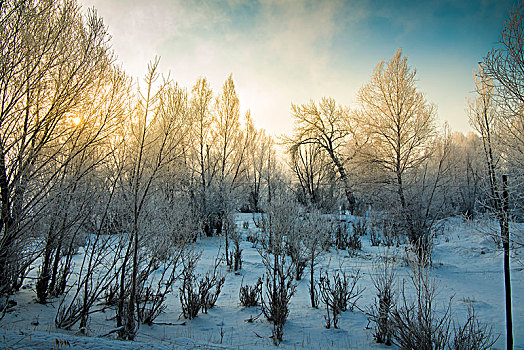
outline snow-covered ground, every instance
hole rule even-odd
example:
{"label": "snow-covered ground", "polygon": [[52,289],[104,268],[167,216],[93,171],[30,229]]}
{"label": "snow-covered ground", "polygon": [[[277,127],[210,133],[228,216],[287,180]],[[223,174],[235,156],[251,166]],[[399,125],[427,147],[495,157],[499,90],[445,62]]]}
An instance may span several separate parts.
{"label": "snow-covered ground", "polygon": [[[35,303],[34,280],[27,280],[27,285],[12,298],[18,303],[0,322],[0,347],[13,349],[44,348],[142,349],[151,348],[161,349],[188,348],[219,349],[226,348],[255,349],[273,346],[271,335],[272,325],[264,317],[258,307],[244,308],[239,303],[239,290],[241,283],[252,284],[264,273],[264,267],[259,254],[252,244],[244,240],[242,244],[243,268],[238,274],[224,270],[226,279],[222,292],[214,308],[192,320],[185,320],[180,317],[181,310],[177,288],[168,298],[166,311],[155,321],[178,325],[141,325],[135,342],[123,342],[111,339],[112,336],[98,337],[115,326],[114,311],[94,314],[88,326],[89,337],[57,329],[53,326],[58,304],[54,303],[43,305]],[[433,254],[433,275],[438,281],[439,290],[437,307],[444,308],[452,295],[453,318],[461,322],[465,318],[468,303],[473,303],[481,321],[491,324],[499,338],[494,348],[505,349],[505,333],[504,290],[501,251],[497,249],[493,241],[478,230],[478,224],[466,222],[459,218],[447,220],[442,234],[436,238]],[[297,290],[291,301],[289,318],[284,328],[284,340],[280,346],[286,348],[321,348],[348,349],[389,348],[383,345],[375,344],[366,314],[358,309],[342,313],[338,329],[326,329],[324,320],[325,310],[322,306],[318,309],[311,308],[308,293],[309,277],[306,269],[303,280],[297,282]],[[332,270],[341,269],[351,272],[359,269],[363,275],[358,285],[365,289],[362,298],[356,303],[359,309],[368,310],[376,294],[371,281],[372,267],[385,251],[385,247],[371,247],[369,236],[363,236],[362,249],[356,256],[349,256],[347,251],[331,250],[317,267]],[[512,266],[513,310],[515,349],[524,349],[524,273],[522,265],[515,262]],[[216,256],[220,237],[199,239],[196,246],[203,251],[198,267],[202,273],[211,267]],[[391,248],[387,255],[396,257],[396,272],[400,279],[408,279],[409,269],[403,259],[405,247]],[[241,229],[244,235],[256,229],[250,214],[239,214],[237,218],[238,228],[245,221],[249,222],[249,229]]]}

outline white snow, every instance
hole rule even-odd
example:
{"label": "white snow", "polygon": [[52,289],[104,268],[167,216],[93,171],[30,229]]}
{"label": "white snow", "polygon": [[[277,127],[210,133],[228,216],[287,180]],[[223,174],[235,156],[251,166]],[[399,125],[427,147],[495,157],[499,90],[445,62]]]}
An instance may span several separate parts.
{"label": "white snow", "polygon": [[[68,348],[85,349],[171,349],[188,348],[220,349],[224,348],[253,349],[272,347],[271,331],[273,326],[264,317],[258,307],[246,308],[240,307],[238,294],[241,283],[252,284],[264,273],[264,267],[257,251],[250,242],[243,241],[241,245],[243,262],[242,270],[237,274],[224,270],[226,280],[221,294],[214,308],[192,320],[180,318],[181,310],[177,289],[168,298],[167,309],[155,322],[182,323],[186,325],[141,325],[135,342],[124,342],[113,339],[114,335],[101,338],[95,336],[104,334],[115,327],[114,310],[93,314],[88,328],[88,336],[79,335],[78,330],[66,331],[54,328],[54,319],[57,309],[57,301],[44,305],[35,303],[34,280],[27,280],[25,288],[12,297],[18,304],[8,312],[0,322],[0,347],[16,349]],[[505,330],[504,289],[501,250],[477,228],[480,224],[463,221],[460,217],[446,220],[444,232],[436,238],[432,257],[433,265],[432,273],[439,282],[438,307],[444,308],[452,295],[453,318],[461,322],[465,317],[468,303],[473,302],[481,320],[492,325],[496,334],[500,336],[494,348],[505,349]],[[284,340],[279,347],[286,348],[326,348],[343,349],[352,348],[363,349],[388,347],[374,343],[371,329],[367,329],[369,319],[361,310],[343,312],[340,321],[340,329],[326,329],[324,319],[325,311],[322,305],[319,309],[311,309],[308,292],[309,276],[306,268],[303,279],[297,282],[296,294],[291,300],[291,309],[288,320],[284,328]],[[331,250],[317,268],[335,270],[340,268],[350,272],[360,268],[363,277],[358,284],[366,290],[356,305],[362,310],[367,310],[376,295],[370,279],[373,264],[385,251],[385,247],[371,247],[368,235],[362,239],[362,249],[356,257],[349,257],[347,251]],[[515,349],[524,349],[524,297],[523,266],[515,260],[512,267],[513,314]],[[221,237],[201,238],[195,245],[203,252],[198,266],[199,272],[205,272],[214,262]],[[396,257],[397,277],[408,279],[409,269],[404,260],[404,245],[397,248],[391,248],[388,254]],[[251,214],[238,214],[237,225],[244,235],[256,229]],[[249,221],[249,230],[242,228],[243,221]],[[255,318],[254,322],[246,322],[251,318]]]}

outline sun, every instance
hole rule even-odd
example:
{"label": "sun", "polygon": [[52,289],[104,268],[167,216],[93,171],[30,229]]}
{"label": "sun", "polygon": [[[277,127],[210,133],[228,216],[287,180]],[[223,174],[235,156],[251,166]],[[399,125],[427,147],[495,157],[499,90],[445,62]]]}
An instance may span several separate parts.
{"label": "sun", "polygon": [[72,124],[76,126],[80,124],[81,122],[81,117],[77,116],[76,117],[72,117],[71,120]]}

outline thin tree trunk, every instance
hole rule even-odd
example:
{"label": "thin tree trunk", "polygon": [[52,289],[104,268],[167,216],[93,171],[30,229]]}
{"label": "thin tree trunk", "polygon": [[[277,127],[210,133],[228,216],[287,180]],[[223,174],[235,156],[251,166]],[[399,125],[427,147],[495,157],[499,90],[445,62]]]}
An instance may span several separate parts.
{"label": "thin tree trunk", "polygon": [[502,175],[503,189],[503,219],[501,227],[501,232],[504,251],[504,270],[505,292],[506,319],[507,347],[508,350],[513,349],[513,337],[512,314],[511,286],[510,273],[510,251],[509,228],[508,220],[509,210],[509,198],[507,188],[507,175]]}
{"label": "thin tree trunk", "polygon": [[314,279],[314,262],[315,264],[314,253],[311,257],[310,266],[310,295],[311,305],[313,308],[317,308],[316,298],[315,294]]}

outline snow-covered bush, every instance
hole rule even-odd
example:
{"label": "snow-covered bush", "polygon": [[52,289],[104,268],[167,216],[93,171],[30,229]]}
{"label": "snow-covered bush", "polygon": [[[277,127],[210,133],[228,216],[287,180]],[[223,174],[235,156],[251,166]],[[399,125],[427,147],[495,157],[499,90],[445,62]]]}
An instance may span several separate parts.
{"label": "snow-covered bush", "polygon": [[266,318],[274,325],[272,334],[274,344],[277,345],[283,340],[283,328],[289,314],[289,303],[295,292],[296,286],[293,282],[293,272],[285,263],[277,262],[274,269],[268,272],[265,282],[265,297],[262,298],[262,310]]}
{"label": "snow-covered bush", "polygon": [[289,198],[288,193],[284,191],[276,198],[274,198],[265,215],[261,217],[261,225],[264,229],[264,233],[266,236],[262,241],[262,247],[258,249],[265,267],[265,276],[264,291],[262,299],[262,310],[267,319],[273,323],[273,341],[276,346],[283,340],[283,328],[289,313],[289,303],[295,292],[296,286],[293,282],[295,275],[295,265],[288,262],[286,258],[285,245],[285,237],[292,233],[295,228],[299,215],[296,203]]}
{"label": "snow-covered bush", "polygon": [[310,274],[310,294],[311,306],[314,308],[318,307],[318,294],[315,279],[315,267],[323,255],[326,254],[329,249],[331,235],[335,228],[335,223],[331,216],[323,216],[318,210],[313,210],[307,214],[301,222],[300,229],[303,233],[302,241],[305,248],[307,262]]}
{"label": "snow-covered bush", "polygon": [[362,246],[361,235],[357,232],[356,231],[346,237],[348,238],[347,242],[347,247],[351,249],[352,251],[361,250],[362,248]]}
{"label": "snow-covered bush", "polygon": [[344,250],[347,248],[348,235],[349,235],[347,227],[347,224],[344,222],[339,222],[337,229],[335,232],[335,244],[337,249]]}
{"label": "snow-covered bush", "polygon": [[366,217],[363,217],[363,218],[356,221],[352,222],[353,231],[355,235],[363,236],[367,234],[368,228],[368,223]]}
{"label": "snow-covered bush", "polygon": [[191,319],[195,318],[200,310],[206,314],[208,309],[213,308],[221,292],[222,287],[225,281],[225,277],[219,275],[218,269],[221,259],[216,258],[213,269],[209,271],[201,278],[195,274],[195,270],[197,259],[191,259],[184,264],[184,268],[182,276],[182,284],[179,289],[180,301],[182,308],[182,313],[185,318]]}
{"label": "snow-covered bush", "polygon": [[291,259],[295,272],[295,278],[297,281],[301,280],[304,271],[307,265],[308,260],[307,253],[307,249],[304,244],[305,232],[301,227],[294,227],[286,236],[286,253]]}
{"label": "snow-covered bush", "polygon": [[375,225],[371,226],[369,230],[370,234],[370,240],[371,246],[379,246],[381,243],[380,235],[380,231],[378,230],[377,229]]}
{"label": "snow-covered bush", "polygon": [[241,238],[242,238],[241,234],[234,224],[229,228],[228,234],[233,244],[233,248],[230,254],[230,258],[232,265],[233,271],[239,271],[242,267],[242,250],[240,247]]}

